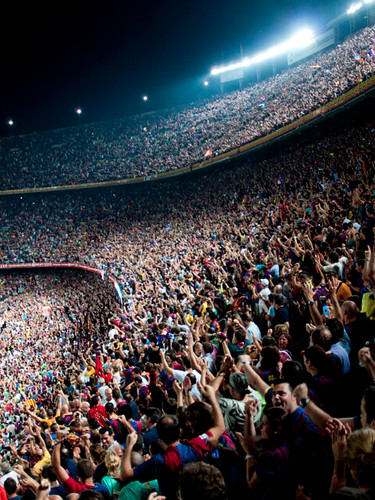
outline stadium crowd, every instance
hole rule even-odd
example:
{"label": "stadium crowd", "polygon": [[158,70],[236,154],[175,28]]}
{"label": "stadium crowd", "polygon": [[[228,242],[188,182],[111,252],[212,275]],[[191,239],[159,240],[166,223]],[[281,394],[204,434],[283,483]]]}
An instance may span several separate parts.
{"label": "stadium crowd", "polygon": [[341,95],[374,73],[374,48],[375,27],[367,27],[344,40],[342,44],[322,53],[303,63],[242,90],[225,94],[171,112],[157,112],[114,121],[83,125],[78,127],[4,138],[0,141],[2,174],[2,189],[15,189],[91,183],[137,177],[145,177],[191,165],[211,155],[216,155],[243,145],[291,122]]}
{"label": "stadium crowd", "polygon": [[[71,271],[1,271],[1,357],[0,368],[1,462],[0,495],[7,498],[127,500],[148,498],[225,499],[247,494],[254,498],[340,498],[347,490],[364,498],[375,498],[375,366],[374,335],[375,303],[374,122],[335,133],[253,164],[243,159],[239,165],[161,182],[152,182],[133,187],[70,193],[16,196],[1,199],[0,264],[70,262],[94,265],[103,271],[103,276]],[[120,284],[121,298],[107,279],[110,273]]]}

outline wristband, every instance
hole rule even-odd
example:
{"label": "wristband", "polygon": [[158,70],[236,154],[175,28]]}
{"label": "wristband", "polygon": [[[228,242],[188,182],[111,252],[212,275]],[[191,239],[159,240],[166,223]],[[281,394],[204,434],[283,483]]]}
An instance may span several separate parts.
{"label": "wristband", "polygon": [[225,376],[225,372],[221,372],[217,375],[223,377]]}
{"label": "wristband", "polygon": [[241,365],[243,366],[244,365],[251,365],[251,362],[247,360],[243,360],[245,361],[242,361]]}
{"label": "wristband", "polygon": [[300,406],[303,408],[305,408],[307,404],[311,401],[310,398],[302,398],[300,401]]}
{"label": "wristband", "polygon": [[311,306],[315,305],[314,304],[314,301],[308,301],[308,305]]}
{"label": "wristband", "polygon": [[256,458],[253,456],[254,455],[248,454],[245,456],[245,460],[252,459]]}

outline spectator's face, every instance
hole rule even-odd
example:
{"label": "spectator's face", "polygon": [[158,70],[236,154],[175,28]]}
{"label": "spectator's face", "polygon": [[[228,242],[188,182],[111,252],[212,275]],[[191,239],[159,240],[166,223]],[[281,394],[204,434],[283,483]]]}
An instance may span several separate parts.
{"label": "spectator's face", "polygon": [[112,398],[112,390],[108,389],[110,390],[106,390],[105,393],[105,394],[107,401],[110,401]]}
{"label": "spectator's face", "polygon": [[106,449],[111,446],[112,443],[113,445],[114,440],[113,436],[110,436],[108,432],[105,432],[102,436],[102,440],[103,448]]}
{"label": "spectator's face", "polygon": [[272,433],[272,431],[271,427],[269,423],[268,417],[265,415],[264,415],[260,424],[259,427],[261,434],[261,438],[267,440],[271,437]]}
{"label": "spectator's face", "polygon": [[275,386],[273,390],[272,401],[274,406],[283,408],[289,414],[292,410],[295,402],[295,398],[292,393],[288,384],[282,383]]}
{"label": "spectator's face", "polygon": [[199,356],[203,354],[203,348],[201,344],[200,343],[196,343],[198,344],[195,344],[194,349],[195,353]]}
{"label": "spectator's face", "polygon": [[287,348],[288,344],[288,340],[286,336],[284,335],[280,335],[278,342],[280,350],[285,350]]}
{"label": "spectator's face", "polygon": [[146,429],[149,429],[151,426],[151,422],[150,418],[145,415],[142,415],[141,419],[142,423]]}

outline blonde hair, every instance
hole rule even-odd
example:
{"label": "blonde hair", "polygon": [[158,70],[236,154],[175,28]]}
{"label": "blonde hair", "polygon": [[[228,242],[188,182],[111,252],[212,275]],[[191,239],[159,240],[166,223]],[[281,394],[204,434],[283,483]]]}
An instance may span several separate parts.
{"label": "blonde hair", "polygon": [[357,484],[358,487],[368,487],[374,483],[375,471],[375,430],[371,428],[363,428],[355,431],[348,437],[346,451],[346,460],[352,475]]}
{"label": "blonde hair", "polygon": [[119,457],[115,451],[110,451],[106,453],[105,460],[105,464],[107,468],[108,474],[108,475],[112,475],[118,471],[121,465],[121,458]]}
{"label": "blonde hair", "polygon": [[283,334],[289,334],[289,328],[284,324],[276,324],[274,330],[274,336],[277,338]]}

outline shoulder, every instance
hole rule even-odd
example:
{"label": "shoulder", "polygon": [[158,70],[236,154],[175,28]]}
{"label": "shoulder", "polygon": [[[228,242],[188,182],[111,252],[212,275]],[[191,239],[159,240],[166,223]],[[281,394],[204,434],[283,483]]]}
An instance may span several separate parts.
{"label": "shoulder", "polygon": [[173,369],[173,377],[179,380],[180,381],[184,379],[186,375],[186,372],[181,370],[177,370]]}
{"label": "shoulder", "polygon": [[245,405],[246,404],[242,401],[234,400],[236,399],[222,397],[219,401],[219,405],[221,409],[225,410],[226,409],[230,409],[234,408],[243,409],[244,411]]}
{"label": "shoulder", "polygon": [[304,409],[299,406],[298,406],[296,410],[293,411],[291,415],[293,424],[294,425],[297,432],[302,430],[307,430],[309,431],[318,433],[318,432],[317,428],[311,419],[307,414]]}
{"label": "shoulder", "polygon": [[85,490],[86,489],[90,489],[90,487],[86,485],[80,483],[74,480],[73,478],[69,477],[63,484],[64,489],[69,493],[79,493]]}
{"label": "shoulder", "polygon": [[145,480],[151,479],[153,474],[156,474],[159,466],[164,465],[165,462],[163,454],[159,453],[149,459],[140,464],[134,468],[134,479],[143,482],[143,477],[145,477],[144,481]]}
{"label": "shoulder", "polygon": [[211,431],[207,431],[207,432],[188,441],[187,444],[182,444],[178,445],[182,447],[187,446],[191,446],[195,448],[197,446],[201,447],[205,449],[210,449],[210,448],[207,443],[210,438],[212,438],[212,434]]}

